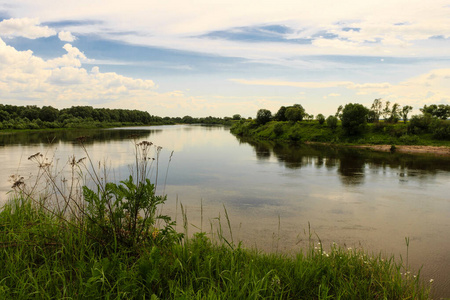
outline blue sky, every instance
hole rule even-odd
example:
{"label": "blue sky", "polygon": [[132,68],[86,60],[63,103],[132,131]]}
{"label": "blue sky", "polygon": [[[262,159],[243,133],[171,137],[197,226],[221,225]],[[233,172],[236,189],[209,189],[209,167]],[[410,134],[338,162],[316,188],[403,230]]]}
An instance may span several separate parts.
{"label": "blue sky", "polygon": [[176,0],[158,1],[106,1],[95,0],[63,1],[0,0],[0,103],[20,105],[50,105],[61,108],[77,105],[145,110],[160,116],[230,116],[234,114],[254,117],[259,108],[269,109],[274,113],[283,105],[302,104],[309,114],[333,114],[339,105],[354,102],[370,106],[376,97],[403,105],[413,105],[415,114],[424,104],[450,104],[450,1],[435,0],[427,2],[414,0],[342,1],[338,3],[329,0],[305,1],[261,1],[245,0],[213,1],[199,0],[194,3]]}

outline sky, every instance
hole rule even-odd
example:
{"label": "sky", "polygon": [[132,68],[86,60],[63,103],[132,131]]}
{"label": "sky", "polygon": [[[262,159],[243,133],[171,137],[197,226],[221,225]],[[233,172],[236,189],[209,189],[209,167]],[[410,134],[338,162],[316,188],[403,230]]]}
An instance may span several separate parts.
{"label": "sky", "polygon": [[58,108],[85,105],[99,107],[143,110],[158,116],[224,117],[239,114],[244,117],[255,117],[258,109],[264,108],[276,113],[280,106],[301,104],[309,114],[333,115],[340,104],[359,103],[369,107],[376,98],[413,107],[413,114],[420,113],[419,108],[431,104],[450,104],[450,1],[436,0],[350,0],[317,0],[313,1],[297,0],[195,0],[191,1],[169,0],[81,0],[75,1],[59,0],[0,0],[0,104],[50,106]]}

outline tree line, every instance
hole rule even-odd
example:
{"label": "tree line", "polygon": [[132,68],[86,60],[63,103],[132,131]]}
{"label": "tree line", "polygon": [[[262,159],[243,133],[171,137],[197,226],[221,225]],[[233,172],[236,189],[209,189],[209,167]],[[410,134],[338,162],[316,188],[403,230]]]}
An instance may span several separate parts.
{"label": "tree line", "polygon": [[335,114],[326,117],[322,114],[315,116],[308,114],[300,104],[295,104],[291,106],[281,106],[273,116],[270,110],[264,109],[258,109],[255,121],[256,125],[263,125],[270,121],[287,121],[295,123],[301,121],[311,121],[315,119],[321,125],[325,123],[332,129],[336,129],[340,121],[343,130],[346,135],[357,135],[362,133],[367,129],[366,124],[373,123],[394,124],[402,120],[407,128],[407,133],[411,134],[432,133],[435,138],[442,139],[450,139],[450,122],[446,121],[450,116],[450,105],[438,104],[426,105],[420,109],[422,115],[414,115],[409,121],[409,115],[413,108],[409,105],[401,106],[397,103],[393,103],[379,99],[375,99],[370,108],[357,103],[349,103],[344,106],[339,106]]}
{"label": "tree line", "polygon": [[197,118],[189,116],[179,117],[163,117],[152,115],[146,111],[122,109],[94,108],[90,106],[74,106],[60,110],[51,106],[47,106],[39,107],[35,105],[20,106],[0,104],[0,129],[33,129],[56,128],[74,128],[97,127],[104,127],[130,125],[164,125],[181,123],[186,124],[200,123],[201,124],[225,124],[234,118],[230,117],[224,118],[211,117]]}

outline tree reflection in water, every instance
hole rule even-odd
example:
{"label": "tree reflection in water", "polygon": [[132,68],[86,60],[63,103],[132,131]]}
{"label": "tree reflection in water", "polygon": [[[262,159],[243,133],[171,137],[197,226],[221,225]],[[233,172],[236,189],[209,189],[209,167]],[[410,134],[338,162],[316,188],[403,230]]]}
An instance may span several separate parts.
{"label": "tree reflection in water", "polygon": [[312,165],[318,168],[325,166],[329,172],[337,172],[341,181],[345,185],[359,185],[364,183],[366,172],[371,171],[381,170],[387,167],[399,170],[398,175],[403,181],[405,177],[412,176],[433,175],[440,170],[446,171],[450,171],[450,159],[439,157],[423,155],[394,154],[332,145],[306,144],[286,143],[275,141],[257,141],[249,138],[241,137],[236,137],[240,143],[245,143],[251,145],[254,149],[257,160],[268,160],[273,156],[288,169],[298,169],[308,165]]}

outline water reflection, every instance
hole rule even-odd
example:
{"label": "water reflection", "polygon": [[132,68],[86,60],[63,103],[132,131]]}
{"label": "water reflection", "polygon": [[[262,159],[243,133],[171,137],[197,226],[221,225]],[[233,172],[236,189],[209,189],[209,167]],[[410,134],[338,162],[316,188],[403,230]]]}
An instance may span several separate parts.
{"label": "water reflection", "polygon": [[162,133],[162,129],[136,129],[132,130],[128,128],[120,128],[120,130],[115,129],[95,130],[90,129],[70,130],[40,131],[29,131],[25,132],[3,133],[0,134],[0,146],[18,145],[41,144],[55,144],[61,142],[71,142],[76,143],[78,137],[86,137],[85,143],[90,144],[101,142],[117,141],[132,138],[130,137],[141,138],[147,138],[152,135],[156,135]]}
{"label": "water reflection", "polygon": [[317,145],[297,144],[269,141],[258,141],[243,137],[236,137],[241,144],[248,144],[252,146],[258,160],[268,160],[272,157],[289,169],[299,169],[305,166],[314,166],[319,169],[324,166],[330,171],[336,171],[341,181],[344,185],[359,185],[363,184],[368,173],[379,172],[383,173],[386,168],[394,169],[398,169],[398,173],[399,181],[406,182],[408,177],[415,177],[419,178],[423,176],[428,178],[440,171],[450,171],[450,159],[446,158],[423,155],[418,155],[396,154],[377,152],[360,149],[327,145]]}
{"label": "water reflection", "polygon": [[[12,174],[28,174],[37,168],[26,159],[30,155],[55,149],[55,160],[64,165],[72,154],[78,158],[86,155],[76,143],[77,136],[89,136],[89,143],[86,147],[93,162],[103,161],[108,157],[107,165],[111,168],[110,180],[121,180],[127,177],[134,162],[133,155],[134,147],[129,135],[139,135],[138,139],[152,141],[155,145],[162,146],[160,171],[160,187],[169,198],[165,207],[172,216],[177,214],[176,203],[181,202],[189,211],[190,222],[200,228],[202,220],[216,219],[226,205],[234,232],[238,239],[250,246],[257,245],[263,250],[271,251],[272,234],[281,220],[280,243],[286,250],[299,249],[298,236],[311,221],[312,227],[326,245],[336,242],[340,244],[359,245],[376,252],[405,254],[404,237],[411,237],[410,263],[417,269],[423,264],[425,278],[435,278],[434,287],[441,285],[441,295],[450,295],[450,283],[439,282],[438,278],[448,278],[450,241],[449,237],[450,225],[448,215],[450,208],[448,193],[450,189],[450,159],[419,155],[392,154],[330,146],[302,145],[268,142],[259,142],[233,137],[225,127],[165,126],[100,130],[84,130],[22,133],[0,136],[0,157],[2,168],[0,175],[0,191],[7,192],[10,188],[7,178]],[[169,165],[169,156],[172,150],[176,151]],[[47,147],[48,140],[59,141],[51,145]],[[4,198],[0,194],[0,205]]]}
{"label": "water reflection", "polygon": [[350,152],[345,155],[341,155],[339,158],[339,164],[338,173],[339,171],[341,181],[345,184],[350,185],[355,185],[364,183],[365,171],[365,165],[366,161],[364,157],[359,153],[354,152]]}

